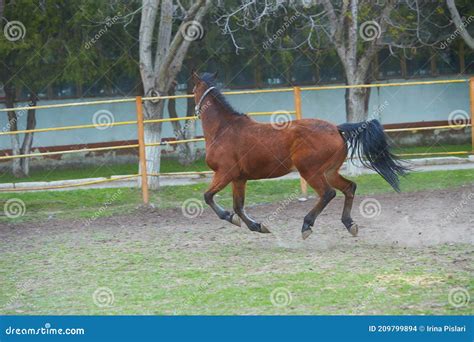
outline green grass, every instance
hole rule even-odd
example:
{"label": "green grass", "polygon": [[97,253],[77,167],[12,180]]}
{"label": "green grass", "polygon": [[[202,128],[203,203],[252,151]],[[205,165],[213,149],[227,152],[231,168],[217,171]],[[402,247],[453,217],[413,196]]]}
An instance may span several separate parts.
{"label": "green grass", "polygon": [[[0,241],[0,314],[95,314],[102,315],[125,314],[409,314],[473,314],[472,305],[457,308],[449,304],[448,295],[451,289],[461,287],[473,294],[474,282],[468,265],[472,254],[472,244],[454,244],[415,248],[342,241],[338,245],[320,250],[307,247],[283,247],[266,236],[234,232],[239,237],[229,241],[231,230],[178,229],[160,232],[161,225],[167,218],[158,211],[156,225],[129,226],[119,218],[92,226],[71,226],[61,221],[51,220],[52,229],[47,225],[39,229],[32,222],[28,227],[13,225],[1,228],[4,235]],[[36,221],[51,217],[74,218],[130,213],[139,217],[134,210],[140,203],[140,193],[135,189],[94,189],[70,191],[0,194],[0,202],[13,198],[21,198],[26,204],[26,215],[8,223]],[[402,181],[402,191],[450,188],[474,183],[474,170],[414,173]],[[250,183],[247,200],[249,204],[272,202],[288,197],[300,185],[297,180],[257,181]],[[150,196],[158,208],[174,208],[190,197],[201,198],[206,184],[165,187]],[[354,179],[358,184],[358,194],[371,194],[392,191],[378,175],[364,175]],[[94,305],[93,294],[100,288],[106,288],[113,292],[114,302],[105,308]],[[273,290],[290,298],[288,304],[280,307],[272,304]],[[231,203],[230,188],[220,194],[219,202],[227,206]]]}
{"label": "green grass", "polygon": [[[138,174],[138,163],[128,163],[126,164],[116,164],[97,166],[86,166],[71,168],[60,168],[52,170],[31,170],[29,177],[20,178],[16,178],[9,172],[0,173],[0,183],[19,182],[50,181],[101,177],[109,177],[115,175],[123,175]],[[209,170],[203,158],[190,165],[186,166],[181,165],[175,158],[162,158],[161,167],[161,172],[172,172],[201,171]]]}
{"label": "green grass", "polygon": [[[0,183],[21,182],[46,181],[76,179],[100,177],[109,177],[115,175],[121,175],[138,174],[138,168],[137,163],[130,163],[126,164],[115,164],[99,166],[85,166],[78,168],[60,168],[52,170],[31,170],[30,176],[22,178],[16,178],[9,172],[0,173]],[[173,172],[205,171],[209,170],[203,158],[198,160],[192,164],[187,166],[182,165],[174,158],[166,157],[161,160],[161,172],[166,173]],[[434,146],[428,147],[426,146],[395,148],[394,153],[429,153],[439,152],[470,151],[471,147],[468,143],[461,145],[454,145]],[[460,158],[464,155],[458,155]],[[409,157],[415,158],[420,156]]]}
{"label": "green grass", "polygon": [[[102,315],[127,314],[376,314],[472,314],[472,307],[454,308],[447,300],[450,289],[461,287],[474,291],[474,281],[468,271],[452,267],[451,257],[470,251],[468,245],[442,246],[420,250],[356,244],[349,251],[341,247],[320,251],[308,251],[272,246],[263,247],[252,238],[235,245],[215,243],[203,251],[184,247],[186,241],[177,242],[170,236],[140,238],[138,233],[127,233],[123,230],[98,232],[76,230],[53,234],[39,235],[34,243],[16,242],[17,249],[2,253],[0,261],[0,314],[97,314]],[[94,304],[93,293],[104,286],[113,293],[114,302],[109,307],[99,307]],[[288,305],[280,307],[272,305],[272,291],[286,295]],[[181,237],[190,241],[198,236]]]}
{"label": "green grass", "polygon": [[[26,214],[16,219],[10,219],[0,216],[0,220],[11,222],[55,217],[64,218],[80,218],[89,217],[93,214],[101,216],[130,212],[141,204],[141,192],[134,188],[122,188],[118,189],[99,189],[77,190],[54,192],[49,191],[16,193],[0,193],[0,206],[6,201],[13,198],[21,199],[26,205]],[[401,180],[401,190],[407,192],[428,189],[440,189],[456,187],[474,183],[474,170],[454,170],[450,171],[416,172]],[[273,202],[287,198],[299,189],[299,180],[282,180],[276,181],[266,180],[249,182],[246,198],[247,205]],[[163,187],[160,191],[151,191],[151,201],[157,208],[179,208],[186,199],[193,198],[201,199],[208,184],[206,182],[192,185]],[[352,178],[358,185],[357,195],[363,195],[381,193],[394,191],[379,175],[371,174]],[[232,199],[230,185],[218,194],[219,200],[223,205],[228,206],[232,205]],[[104,207],[108,210],[99,210]]]}

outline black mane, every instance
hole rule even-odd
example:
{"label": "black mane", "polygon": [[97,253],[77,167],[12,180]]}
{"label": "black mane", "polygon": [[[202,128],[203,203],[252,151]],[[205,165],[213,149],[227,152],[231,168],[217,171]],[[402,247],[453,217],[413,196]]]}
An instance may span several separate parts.
{"label": "black mane", "polygon": [[224,107],[227,110],[231,113],[237,115],[243,115],[245,114],[241,113],[234,109],[221,92],[218,88],[215,82],[214,75],[210,73],[203,73],[200,77],[202,81],[206,83],[209,87],[216,87],[216,88],[211,91],[210,94],[214,96]]}

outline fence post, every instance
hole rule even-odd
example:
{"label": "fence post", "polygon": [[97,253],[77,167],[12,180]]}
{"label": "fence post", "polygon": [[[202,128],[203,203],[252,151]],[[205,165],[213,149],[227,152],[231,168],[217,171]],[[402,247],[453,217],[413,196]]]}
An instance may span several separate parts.
{"label": "fence post", "polygon": [[139,164],[141,172],[140,171],[141,180],[141,184],[143,201],[144,205],[149,203],[149,198],[147,178],[146,161],[146,157],[144,135],[144,124],[142,100],[142,96],[137,96],[136,99],[137,128],[138,134],[139,156]]}
{"label": "fence post", "polygon": [[[295,115],[297,120],[301,120],[302,118],[302,114],[301,95],[301,91],[300,87],[295,87],[293,88],[294,92]],[[301,191],[303,196],[303,200],[307,200],[307,182],[301,177],[300,176],[300,181]]]}
{"label": "fence post", "polygon": [[469,81],[470,104],[471,120],[471,152],[473,152],[474,154],[474,77],[471,77]]}

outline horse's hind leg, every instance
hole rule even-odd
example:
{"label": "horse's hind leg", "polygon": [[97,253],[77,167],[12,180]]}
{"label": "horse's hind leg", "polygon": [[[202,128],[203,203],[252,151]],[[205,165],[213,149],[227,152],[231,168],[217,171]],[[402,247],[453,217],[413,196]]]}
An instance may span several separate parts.
{"label": "horse's hind leg", "polygon": [[324,175],[310,175],[308,171],[301,174],[308,183],[318,194],[320,198],[312,210],[305,216],[303,225],[302,230],[302,236],[305,240],[312,232],[311,228],[314,224],[315,220],[317,217],[332,199],[336,196],[336,192],[330,185],[327,181]]}
{"label": "horse's hind leg", "polygon": [[205,202],[212,208],[219,218],[227,221],[238,226],[241,225],[239,217],[233,213],[225,210],[219,205],[214,201],[214,195],[221,190],[230,183],[231,179],[216,173],[213,178],[211,183],[207,191],[205,192],[204,197]]}
{"label": "horse's hind leg", "polygon": [[263,224],[257,222],[249,216],[246,213],[244,209],[245,194],[246,180],[238,180],[232,182],[233,190],[233,204],[235,213],[243,220],[250,230],[262,233],[271,233]]}
{"label": "horse's hind leg", "polygon": [[358,226],[353,220],[351,216],[351,212],[355,193],[357,187],[355,183],[345,178],[339,174],[337,170],[327,174],[326,176],[330,184],[335,188],[339,190],[344,194],[345,198],[343,211],[341,220],[344,225],[347,229],[353,236],[357,236],[358,232]]}

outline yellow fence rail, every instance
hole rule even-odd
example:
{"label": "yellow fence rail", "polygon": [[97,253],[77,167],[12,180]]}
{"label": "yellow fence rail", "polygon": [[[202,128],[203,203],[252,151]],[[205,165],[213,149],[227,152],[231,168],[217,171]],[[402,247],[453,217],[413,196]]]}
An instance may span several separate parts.
{"label": "yellow fence rail", "polygon": [[[39,133],[83,129],[129,125],[137,125],[138,143],[125,145],[46,152],[15,155],[0,156],[0,160],[33,157],[39,157],[66,154],[107,151],[112,150],[133,149],[138,148],[139,156],[140,174],[124,176],[100,180],[52,186],[24,188],[14,188],[0,189],[0,192],[38,190],[45,190],[84,186],[139,177],[141,185],[144,203],[149,203],[149,198],[147,181],[149,176],[198,175],[212,174],[212,171],[190,172],[155,174],[147,174],[146,167],[145,147],[152,146],[163,146],[204,141],[204,138],[198,138],[146,144],[144,140],[144,124],[189,120],[197,120],[198,116],[160,119],[144,119],[142,105],[143,101],[190,98],[194,95],[172,95],[174,96],[143,97],[70,103],[9,108],[1,108],[0,112],[19,111],[33,109],[45,109],[119,103],[136,103],[136,120],[99,124],[75,125],[69,126],[0,132],[0,136],[5,135],[32,133]],[[412,132],[430,130],[437,130],[458,129],[471,126],[474,121],[474,78],[465,79],[395,83],[306,87],[292,87],[273,89],[250,90],[222,92],[226,95],[235,95],[292,92],[294,99],[294,110],[284,112],[295,116],[297,120],[302,119],[301,92],[306,91],[334,90],[338,89],[388,87],[461,83],[469,82],[471,117],[471,124],[458,125],[429,126],[408,128],[386,129],[386,132]],[[474,133],[471,133],[472,139],[472,151],[413,153],[398,154],[403,157],[429,155],[454,155],[471,154],[474,150]],[[271,115],[279,111],[265,111],[261,112],[250,112],[246,115],[255,116]],[[307,183],[301,178],[301,191],[306,197],[307,189]]]}

